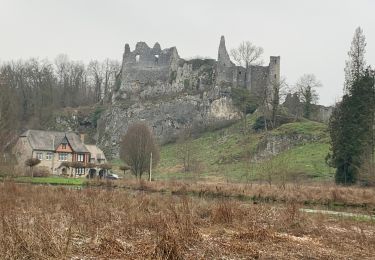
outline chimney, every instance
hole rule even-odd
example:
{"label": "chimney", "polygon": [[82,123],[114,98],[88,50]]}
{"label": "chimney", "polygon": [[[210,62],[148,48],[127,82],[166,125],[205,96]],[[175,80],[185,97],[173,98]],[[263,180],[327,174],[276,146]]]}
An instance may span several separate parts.
{"label": "chimney", "polygon": [[80,138],[82,143],[85,144],[85,134],[84,133],[80,133]]}

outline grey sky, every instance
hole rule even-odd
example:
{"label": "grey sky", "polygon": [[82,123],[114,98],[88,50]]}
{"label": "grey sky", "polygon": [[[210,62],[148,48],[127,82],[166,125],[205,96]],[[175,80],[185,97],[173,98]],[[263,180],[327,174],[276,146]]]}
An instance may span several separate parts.
{"label": "grey sky", "polygon": [[121,60],[124,44],[128,42],[133,50],[136,41],[145,41],[151,46],[157,41],[161,44],[162,48],[176,46],[181,57],[186,58],[199,55],[216,58],[220,36],[225,35],[228,49],[237,46],[242,40],[248,40],[264,48],[264,59],[266,63],[270,55],[281,56],[281,74],[287,78],[288,83],[293,84],[303,73],[314,73],[324,86],[319,90],[321,103],[327,105],[332,104],[341,96],[344,76],[344,64],[355,28],[360,25],[363,29],[367,40],[367,52],[366,57],[369,64],[375,65],[375,0],[316,0],[312,1],[296,0],[270,0],[266,1],[238,0],[225,1],[219,0],[153,0],[147,1],[103,0],[0,0],[0,61],[33,57],[53,59],[57,54],[66,53],[71,59],[87,61],[94,59],[103,59],[107,57]]}

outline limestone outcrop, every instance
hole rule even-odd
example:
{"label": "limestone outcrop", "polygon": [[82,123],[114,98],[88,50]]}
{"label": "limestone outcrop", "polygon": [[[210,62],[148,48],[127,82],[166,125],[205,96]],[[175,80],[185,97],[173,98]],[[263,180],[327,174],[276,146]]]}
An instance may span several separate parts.
{"label": "limestone outcrop", "polygon": [[280,78],[280,57],[271,57],[269,66],[251,66],[247,69],[236,65],[231,61],[225,46],[225,38],[221,37],[217,61],[212,59],[199,59],[185,60],[179,57],[178,50],[174,47],[162,49],[158,42],[152,48],[143,42],[137,43],[133,52],[126,43],[123,57],[122,66],[114,92],[111,106],[101,114],[98,124],[98,144],[109,155],[117,155],[121,136],[126,133],[128,126],[137,121],[144,121],[150,126],[161,143],[166,143],[174,140],[188,126],[193,126],[203,129],[222,126],[239,119],[240,114],[232,104],[231,91],[232,87],[242,87],[251,90],[262,88],[269,88],[271,80]]}

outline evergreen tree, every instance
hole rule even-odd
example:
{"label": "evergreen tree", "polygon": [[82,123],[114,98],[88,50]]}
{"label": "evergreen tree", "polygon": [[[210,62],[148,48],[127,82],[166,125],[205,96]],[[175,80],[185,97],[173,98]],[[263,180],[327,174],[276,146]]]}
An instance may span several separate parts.
{"label": "evergreen tree", "polygon": [[350,87],[353,86],[354,81],[358,80],[365,71],[366,67],[365,54],[366,40],[362,30],[359,26],[355,31],[349,52],[348,53],[348,60],[346,60],[345,72],[345,76],[344,91],[346,94],[350,93]]}
{"label": "evergreen tree", "polygon": [[354,184],[358,179],[358,173],[361,166],[366,157],[372,156],[373,146],[373,120],[375,107],[374,84],[374,79],[369,69],[363,75],[353,82],[349,87],[349,93],[344,96],[342,101],[335,109],[331,117],[329,125],[331,140],[331,148],[332,152],[331,161],[332,166],[336,167],[335,179],[337,183],[346,184]]}

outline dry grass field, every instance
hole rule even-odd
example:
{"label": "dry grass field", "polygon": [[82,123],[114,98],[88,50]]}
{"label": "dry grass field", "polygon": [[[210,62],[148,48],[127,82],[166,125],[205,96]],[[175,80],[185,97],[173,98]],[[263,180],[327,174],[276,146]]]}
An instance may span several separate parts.
{"label": "dry grass field", "polygon": [[322,207],[333,209],[339,208],[340,210],[359,211],[366,214],[375,214],[375,189],[372,187],[367,188],[358,186],[338,186],[331,182],[323,183],[279,183],[270,185],[266,183],[260,183],[256,182],[246,183],[217,182],[177,180],[173,181],[154,181],[152,182],[140,181],[134,179],[125,179],[114,182],[90,181],[84,184],[88,186],[106,186],[136,190],[167,193],[175,195],[190,195],[202,198],[232,198],[244,201],[252,201],[256,203],[296,203],[310,207]]}
{"label": "dry grass field", "polygon": [[281,206],[274,206],[269,203],[242,202],[234,199],[212,199],[156,193],[120,189],[91,187],[81,189],[41,186],[3,182],[0,186],[0,254],[2,259],[350,259],[373,259],[375,252],[375,222],[351,218],[345,218],[303,213],[297,200],[289,200]]}

